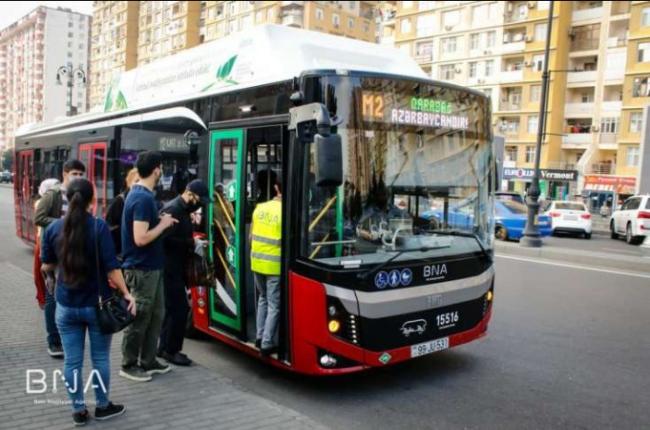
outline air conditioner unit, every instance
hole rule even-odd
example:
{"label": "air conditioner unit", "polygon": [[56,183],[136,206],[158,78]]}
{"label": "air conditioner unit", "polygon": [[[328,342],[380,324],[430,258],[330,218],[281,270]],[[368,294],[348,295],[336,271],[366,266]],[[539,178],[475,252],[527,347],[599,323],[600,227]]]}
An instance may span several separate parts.
{"label": "air conditioner unit", "polygon": [[531,61],[525,61],[524,64],[525,67],[531,67],[533,66],[533,62]]}
{"label": "air conditioner unit", "polygon": [[537,3],[536,1],[528,1],[527,5],[529,9],[532,9],[536,7]]}
{"label": "air conditioner unit", "polygon": [[482,84],[486,82],[485,81],[484,79],[479,79],[477,80],[478,84]]}
{"label": "air conditioner unit", "polygon": [[528,35],[526,36],[525,37],[525,41],[528,43],[533,42],[534,39],[533,36]]}
{"label": "air conditioner unit", "polygon": [[461,68],[458,68],[454,69],[454,71],[457,75],[458,74],[462,73],[462,69]]}
{"label": "air conditioner unit", "polygon": [[445,25],[444,27],[446,31],[449,31],[453,29],[453,26],[451,25]]}
{"label": "air conditioner unit", "polygon": [[510,43],[511,35],[509,33],[505,33],[507,34],[504,34],[503,42],[506,43]]}
{"label": "air conditioner unit", "polygon": [[574,39],[576,36],[576,34],[574,30],[573,29],[569,31],[568,36],[572,39]]}
{"label": "air conditioner unit", "polygon": [[490,55],[493,53],[489,50],[485,50],[484,53],[484,55]]}
{"label": "air conditioner unit", "polygon": [[591,131],[594,132],[598,132],[599,130],[599,129],[598,125],[595,125],[591,126]]}

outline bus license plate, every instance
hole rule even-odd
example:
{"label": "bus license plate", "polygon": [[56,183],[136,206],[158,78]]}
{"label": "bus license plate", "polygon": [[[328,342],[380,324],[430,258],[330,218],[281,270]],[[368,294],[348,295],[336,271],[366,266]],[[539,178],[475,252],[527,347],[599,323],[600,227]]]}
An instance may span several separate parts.
{"label": "bus license plate", "polygon": [[412,358],[421,356],[444,350],[449,348],[449,338],[447,337],[442,338],[414,345],[411,346],[411,356]]}

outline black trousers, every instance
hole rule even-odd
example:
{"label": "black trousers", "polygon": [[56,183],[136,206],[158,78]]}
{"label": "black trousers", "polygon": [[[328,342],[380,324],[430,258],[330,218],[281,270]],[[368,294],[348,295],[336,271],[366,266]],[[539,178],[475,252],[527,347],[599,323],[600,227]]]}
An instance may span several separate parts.
{"label": "black trousers", "polygon": [[182,273],[174,271],[175,272],[165,272],[164,277],[165,307],[165,313],[160,338],[159,347],[159,351],[163,351],[173,355],[182,350],[187,318],[190,310]]}

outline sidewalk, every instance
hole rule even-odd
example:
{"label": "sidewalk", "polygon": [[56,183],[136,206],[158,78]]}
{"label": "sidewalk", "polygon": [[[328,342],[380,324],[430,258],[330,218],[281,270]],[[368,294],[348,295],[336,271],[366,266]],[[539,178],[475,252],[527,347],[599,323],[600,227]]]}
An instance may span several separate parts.
{"label": "sidewalk", "polygon": [[[325,428],[297,412],[236,387],[232,381],[199,365],[186,368],[177,367],[168,375],[160,375],[147,383],[135,383],[119,377],[121,334],[112,339],[111,399],[128,407],[125,415],[106,422],[90,421],[89,426],[96,429],[145,430],[181,428],[192,429],[322,429]],[[7,262],[0,262],[0,397],[0,429],[45,429],[52,430],[73,428],[69,404],[60,405],[69,399],[59,378],[57,392],[53,394],[53,370],[62,368],[62,360],[50,358],[46,351],[42,311],[36,305],[31,274]],[[42,369],[46,374],[47,392],[42,394],[27,394],[27,369]],[[90,365],[87,360],[84,366],[84,383],[86,383]],[[89,403],[95,401],[92,389],[85,396]],[[42,383],[33,382],[31,386],[34,390],[43,387]],[[88,410],[95,411],[91,403]]]}
{"label": "sidewalk", "polygon": [[640,257],[610,253],[555,247],[544,244],[541,248],[527,248],[523,247],[517,242],[511,242],[495,241],[495,249],[496,255],[508,255],[512,256],[560,261],[564,263],[569,263],[593,266],[600,268],[615,269],[646,274],[650,273],[650,254],[646,256]]}

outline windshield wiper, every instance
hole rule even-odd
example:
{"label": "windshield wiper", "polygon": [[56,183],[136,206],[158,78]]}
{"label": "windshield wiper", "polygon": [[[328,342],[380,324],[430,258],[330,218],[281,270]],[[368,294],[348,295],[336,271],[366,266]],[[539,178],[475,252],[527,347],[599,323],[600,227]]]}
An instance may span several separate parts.
{"label": "windshield wiper", "polygon": [[357,279],[363,281],[367,280],[369,275],[374,272],[380,270],[385,267],[397,258],[402,255],[409,252],[425,252],[433,250],[440,249],[448,247],[449,246],[432,246],[428,247],[424,246],[423,247],[407,249],[397,251],[395,255],[388,259],[380,263],[361,272],[356,275]]}
{"label": "windshield wiper", "polygon": [[427,233],[439,234],[440,235],[453,236],[473,238],[475,239],[480,248],[482,253],[485,257],[491,263],[493,260],[490,254],[485,248],[481,240],[477,234],[472,232],[468,232],[459,230],[427,230]]}

